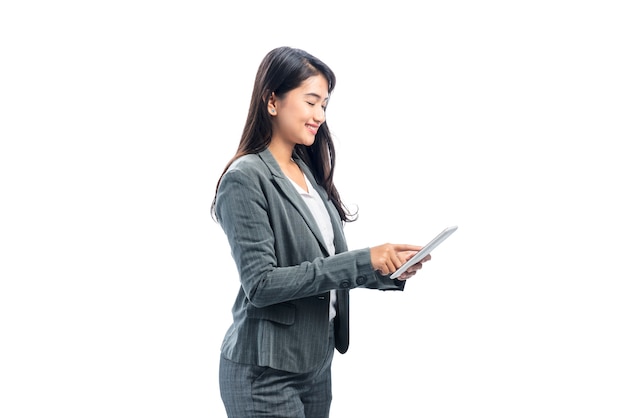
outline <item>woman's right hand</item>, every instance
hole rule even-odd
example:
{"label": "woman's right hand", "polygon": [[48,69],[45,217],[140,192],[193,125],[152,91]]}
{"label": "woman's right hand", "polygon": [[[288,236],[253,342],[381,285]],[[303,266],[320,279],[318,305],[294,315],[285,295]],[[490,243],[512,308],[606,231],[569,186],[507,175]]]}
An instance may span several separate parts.
{"label": "woman's right hand", "polygon": [[374,269],[384,275],[388,275],[393,273],[422,248],[421,246],[410,245],[406,244],[387,244],[371,247],[370,250],[371,262]]}

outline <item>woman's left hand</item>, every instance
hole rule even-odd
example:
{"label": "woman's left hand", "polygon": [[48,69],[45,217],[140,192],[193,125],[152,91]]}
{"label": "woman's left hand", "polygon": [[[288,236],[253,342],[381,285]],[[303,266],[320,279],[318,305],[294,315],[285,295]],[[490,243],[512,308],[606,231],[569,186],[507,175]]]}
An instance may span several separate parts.
{"label": "woman's left hand", "polygon": [[[405,272],[400,275],[397,279],[403,281],[408,279],[414,276],[418,270],[422,269],[422,264],[432,259],[430,254],[423,259],[419,262],[408,268]],[[408,261],[412,257],[417,253],[413,251],[407,251],[402,254],[404,257],[404,262]]]}

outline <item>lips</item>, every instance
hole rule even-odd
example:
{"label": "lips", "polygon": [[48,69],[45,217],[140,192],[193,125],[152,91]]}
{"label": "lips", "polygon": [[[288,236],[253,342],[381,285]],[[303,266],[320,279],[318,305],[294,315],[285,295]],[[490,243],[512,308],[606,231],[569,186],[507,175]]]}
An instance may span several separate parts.
{"label": "lips", "polygon": [[305,125],[308,131],[315,135],[317,132],[319,128],[319,125],[305,124],[307,125]]}

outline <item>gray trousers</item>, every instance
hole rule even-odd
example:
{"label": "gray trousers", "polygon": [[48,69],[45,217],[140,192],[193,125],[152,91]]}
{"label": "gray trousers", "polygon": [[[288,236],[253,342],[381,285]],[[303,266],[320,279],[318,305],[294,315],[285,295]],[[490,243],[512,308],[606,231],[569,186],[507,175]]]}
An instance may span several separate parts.
{"label": "gray trousers", "polygon": [[229,418],[328,418],[332,399],[331,376],[331,365],[334,352],[334,333],[331,325],[326,357],[318,369],[305,373],[293,373],[260,366],[236,363],[222,357],[220,361],[219,378],[221,396]]}

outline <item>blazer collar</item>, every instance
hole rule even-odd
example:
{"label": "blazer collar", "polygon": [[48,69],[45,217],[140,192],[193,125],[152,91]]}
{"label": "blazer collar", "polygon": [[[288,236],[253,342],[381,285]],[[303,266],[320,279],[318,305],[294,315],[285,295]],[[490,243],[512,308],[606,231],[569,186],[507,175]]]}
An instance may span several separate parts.
{"label": "blazer collar", "polygon": [[[287,176],[282,171],[280,167],[268,148],[258,154],[269,170],[277,187],[279,188],[290,202],[299,212],[307,225],[317,239],[320,245],[325,251],[328,256],[330,252],[326,246],[321,232],[314,218],[306,204]],[[341,238],[342,234],[341,222],[331,201],[330,202],[325,190],[318,185],[312,173],[303,161],[294,154],[294,161],[299,165],[311,184],[321,196],[330,215],[332,225],[335,237],[336,252],[344,251],[345,244]]]}

